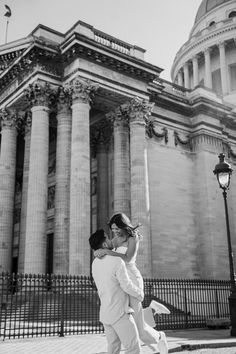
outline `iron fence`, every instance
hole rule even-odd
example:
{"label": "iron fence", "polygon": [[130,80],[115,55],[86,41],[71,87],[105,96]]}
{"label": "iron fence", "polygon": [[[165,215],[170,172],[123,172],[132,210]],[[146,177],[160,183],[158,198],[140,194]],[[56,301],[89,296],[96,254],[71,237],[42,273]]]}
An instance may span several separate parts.
{"label": "iron fence", "polygon": [[[95,285],[91,277],[85,276],[34,275],[20,274],[9,274],[1,273],[0,278],[0,335],[2,339],[41,336],[63,336],[69,334],[102,333],[103,327],[99,320],[99,307],[100,303]],[[228,297],[230,293],[230,281],[200,280],[179,280],[157,279],[144,279],[144,285],[145,298],[143,303],[144,307],[148,306],[151,300],[155,300],[165,305],[170,311],[170,315],[155,315],[156,329],[202,328],[206,326],[206,319],[211,318],[229,317]]]}

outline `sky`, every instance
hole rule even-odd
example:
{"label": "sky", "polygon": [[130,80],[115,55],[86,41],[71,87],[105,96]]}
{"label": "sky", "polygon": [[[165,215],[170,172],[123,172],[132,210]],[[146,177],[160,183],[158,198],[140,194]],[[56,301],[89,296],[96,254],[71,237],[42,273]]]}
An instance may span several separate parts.
{"label": "sky", "polygon": [[[9,42],[26,37],[36,28],[38,24],[42,24],[53,29],[63,33],[67,32],[78,20],[85,22],[91,25],[95,28],[113,36],[132,45],[138,46],[146,50],[145,57],[146,61],[163,69],[160,77],[171,82],[170,73],[171,67],[175,56],[180,47],[187,41],[199,6],[202,0],[0,0],[0,44],[3,45],[6,39],[6,27],[7,29],[7,42]],[[7,18],[3,15],[6,13],[5,4],[10,7],[12,14],[7,27]]]}

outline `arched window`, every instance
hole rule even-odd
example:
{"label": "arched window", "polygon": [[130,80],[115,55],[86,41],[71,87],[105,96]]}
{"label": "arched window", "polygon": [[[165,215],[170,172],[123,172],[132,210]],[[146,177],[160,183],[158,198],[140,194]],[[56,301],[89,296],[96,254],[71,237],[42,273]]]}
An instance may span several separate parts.
{"label": "arched window", "polygon": [[229,15],[228,17],[231,18],[236,17],[236,11],[232,11]]}
{"label": "arched window", "polygon": [[211,21],[213,22],[210,22],[209,27],[214,25],[215,23],[215,21]]}

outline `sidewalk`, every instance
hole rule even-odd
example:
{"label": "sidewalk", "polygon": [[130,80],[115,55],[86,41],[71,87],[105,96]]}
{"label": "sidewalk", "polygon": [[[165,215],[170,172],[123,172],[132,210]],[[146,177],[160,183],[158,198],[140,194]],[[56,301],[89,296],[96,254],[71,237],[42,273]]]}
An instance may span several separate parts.
{"label": "sidewalk", "polygon": [[[104,334],[91,334],[87,335],[73,335],[60,338],[61,337],[43,337],[24,339],[7,339],[4,341],[0,341],[0,354],[32,354],[30,353],[41,354],[45,353],[50,354],[106,354],[106,339]],[[224,348],[233,346],[236,347],[236,337],[230,337],[230,330],[189,329],[191,330],[186,330],[166,331],[167,339],[169,347],[169,353],[181,352],[183,350],[202,348]],[[142,354],[151,354],[151,350],[144,345],[142,345]],[[124,353],[123,349],[120,353]]]}

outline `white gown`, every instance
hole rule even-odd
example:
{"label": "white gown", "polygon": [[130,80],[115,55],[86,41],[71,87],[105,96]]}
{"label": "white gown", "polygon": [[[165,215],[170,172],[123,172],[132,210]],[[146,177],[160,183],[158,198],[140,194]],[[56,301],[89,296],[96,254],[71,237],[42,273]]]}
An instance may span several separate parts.
{"label": "white gown", "polygon": [[[143,279],[141,274],[136,265],[136,259],[137,251],[135,254],[129,262],[126,262],[125,261],[128,274],[132,282],[137,286],[143,290]],[[127,246],[120,246],[115,249],[115,252],[125,254],[127,251]]]}
{"label": "white gown", "polygon": [[[133,315],[139,334],[141,341],[147,345],[152,349],[156,351],[156,348],[152,345],[158,345],[160,336],[158,332],[145,322],[144,317],[142,303],[135,298],[130,295],[130,306],[134,311]],[[141,274],[136,265],[137,250],[130,262],[126,262],[126,266],[128,274],[133,283],[137,286],[143,289],[143,279]],[[127,246],[119,246],[113,251],[124,254],[127,252]]]}

